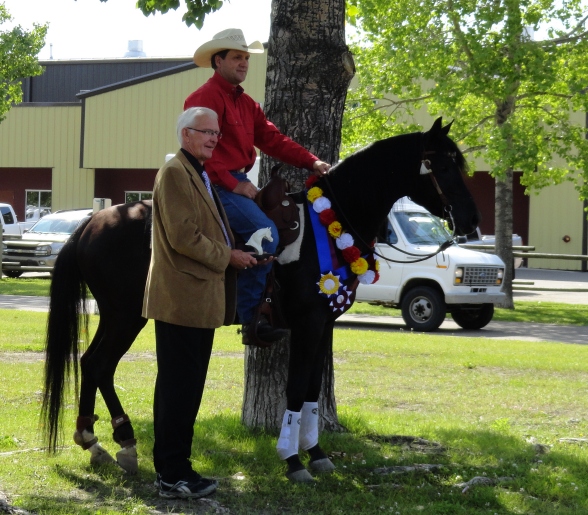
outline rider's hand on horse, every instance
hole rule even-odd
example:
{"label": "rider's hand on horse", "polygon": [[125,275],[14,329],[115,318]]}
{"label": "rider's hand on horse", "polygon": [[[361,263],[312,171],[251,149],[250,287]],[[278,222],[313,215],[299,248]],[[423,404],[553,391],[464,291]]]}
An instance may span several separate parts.
{"label": "rider's hand on horse", "polygon": [[322,161],[318,160],[314,162],[313,167],[314,175],[316,175],[320,177],[326,174],[327,174],[331,167],[331,165]]}
{"label": "rider's hand on horse", "polygon": [[248,181],[244,181],[238,183],[236,187],[233,189],[233,193],[239,194],[251,199],[254,199],[258,192],[258,188],[252,183]]}
{"label": "rider's hand on horse", "polygon": [[247,269],[258,264],[258,261],[253,257],[251,253],[246,252],[236,249],[231,250],[230,265],[239,270]]}

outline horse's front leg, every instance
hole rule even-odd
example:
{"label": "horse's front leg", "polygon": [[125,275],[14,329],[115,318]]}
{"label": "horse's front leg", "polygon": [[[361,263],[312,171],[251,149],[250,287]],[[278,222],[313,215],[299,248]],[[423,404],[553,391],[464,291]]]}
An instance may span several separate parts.
{"label": "horse's front leg", "polygon": [[299,440],[301,449],[308,452],[310,456],[309,467],[316,472],[331,472],[335,469],[334,465],[319,445],[319,411],[318,400],[322,386],[322,380],[324,373],[325,361],[330,350],[332,349],[334,321],[326,324],[322,337],[320,346],[323,351],[323,356],[315,361],[307,396],[301,410],[301,423]]}
{"label": "horse's front leg", "polygon": [[305,317],[304,322],[299,324],[293,324],[291,343],[287,392],[287,409],[284,415],[277,447],[278,456],[288,463],[287,478],[295,482],[309,482],[314,480],[302,463],[299,456],[299,447],[310,453],[310,468],[317,472],[334,471],[334,466],[318,444],[318,422],[319,418],[318,407],[318,397],[320,393],[325,359],[332,342],[332,324],[325,324],[324,320],[311,321],[312,317]]}

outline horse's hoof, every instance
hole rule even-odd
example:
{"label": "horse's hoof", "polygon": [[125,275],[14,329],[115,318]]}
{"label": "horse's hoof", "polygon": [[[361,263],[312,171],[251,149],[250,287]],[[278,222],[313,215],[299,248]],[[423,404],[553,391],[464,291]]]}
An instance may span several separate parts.
{"label": "horse's hoof", "polygon": [[135,475],[138,471],[138,463],[136,447],[135,445],[124,448],[117,452],[116,456],[118,465],[123,469],[130,475]]}
{"label": "horse's hoof", "polygon": [[309,472],[305,469],[301,469],[293,472],[286,472],[286,476],[291,482],[298,483],[312,483],[316,481]]}
{"label": "horse's hoof", "polygon": [[90,464],[93,466],[99,466],[114,463],[115,461],[113,457],[103,448],[97,442],[88,449],[91,453]]}
{"label": "horse's hoof", "polygon": [[314,461],[310,461],[309,464],[310,467],[313,471],[321,473],[326,473],[334,471],[336,468],[329,458],[319,459]]}

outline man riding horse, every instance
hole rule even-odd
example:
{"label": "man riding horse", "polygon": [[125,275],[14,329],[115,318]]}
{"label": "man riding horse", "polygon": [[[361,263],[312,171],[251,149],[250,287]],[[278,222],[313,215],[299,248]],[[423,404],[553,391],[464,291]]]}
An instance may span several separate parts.
{"label": "man riding horse", "polygon": [[[240,85],[247,76],[250,54],[263,53],[263,46],[258,40],[247,45],[242,30],[230,28],[217,34],[208,42],[200,46],[194,54],[194,62],[201,67],[212,67],[215,73],[206,83],[186,98],[184,109],[195,106],[206,106],[218,113],[220,130],[222,135],[212,156],[206,163],[205,167],[226,211],[232,231],[246,241],[259,229],[270,228],[272,238],[263,241],[264,254],[275,254],[278,244],[278,232],[274,223],[260,209],[254,200],[259,189],[247,178],[247,173],[255,163],[256,155],[255,146],[268,155],[296,167],[311,170],[318,176],[326,175],[330,166],[284,135],[266,118],[259,104],[246,94]],[[249,330],[256,329],[257,338],[265,342],[274,342],[287,335],[284,329],[271,326],[265,317],[260,317],[256,328],[250,327],[256,308],[262,300],[268,274],[272,265],[267,265],[250,268],[239,274],[237,296],[237,312],[243,333],[243,344],[250,344]]]}

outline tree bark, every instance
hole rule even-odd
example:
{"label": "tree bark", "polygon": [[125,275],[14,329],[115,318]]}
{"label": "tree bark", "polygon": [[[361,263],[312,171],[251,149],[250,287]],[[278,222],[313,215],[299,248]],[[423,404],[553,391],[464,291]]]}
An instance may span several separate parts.
{"label": "tree bark", "polygon": [[513,171],[510,167],[506,172],[504,177],[495,181],[495,247],[496,253],[505,263],[504,285],[502,291],[506,293],[506,298],[501,307],[513,309],[514,305],[512,290],[512,286],[514,267],[514,262],[512,245],[513,223]]}
{"label": "tree bark", "polygon": [[[345,0],[273,0],[267,65],[265,113],[281,132],[298,142],[321,160],[334,164],[338,161],[343,113],[347,90],[354,73],[353,59],[345,42]],[[286,404],[285,394],[289,345],[278,343],[270,349],[247,348],[245,355],[245,387],[241,422],[247,426],[274,430],[280,427]],[[326,361],[322,393],[319,399],[321,429],[339,430],[334,391],[332,348]],[[280,174],[288,179],[294,191],[302,189],[310,172],[285,166]],[[275,163],[263,155],[260,174],[262,184],[269,178],[269,171]]]}

